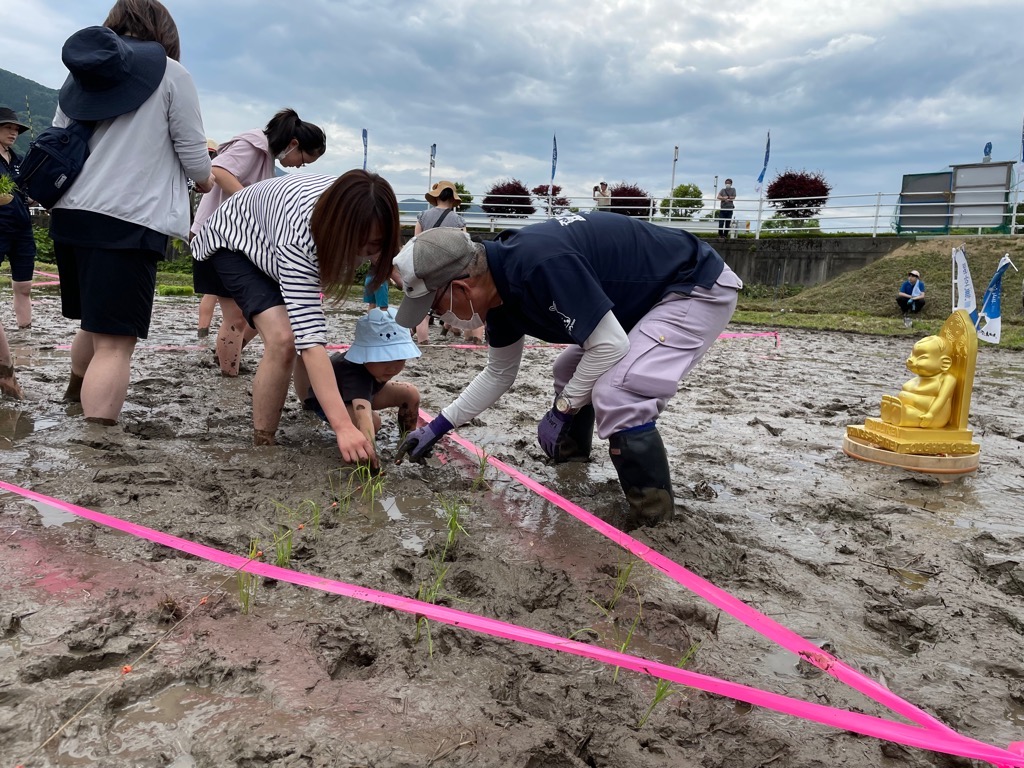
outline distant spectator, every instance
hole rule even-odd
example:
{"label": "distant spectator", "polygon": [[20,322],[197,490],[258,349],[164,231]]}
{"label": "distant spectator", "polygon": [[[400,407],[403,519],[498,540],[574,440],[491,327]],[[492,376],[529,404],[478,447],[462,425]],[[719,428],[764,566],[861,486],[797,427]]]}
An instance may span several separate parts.
{"label": "distant spectator", "polygon": [[611,207],[611,194],[608,185],[606,181],[601,181],[599,185],[594,187],[593,192],[593,199],[598,210],[607,209]]}
{"label": "distant spectator", "polygon": [[[0,205],[0,262],[6,257],[10,262],[15,314],[18,327],[25,330],[31,326],[31,307],[30,294],[36,254],[36,248],[28,205],[28,199],[24,193],[16,189],[13,194],[13,200],[4,205]],[[29,129],[28,125],[20,121],[16,113],[8,107],[0,107],[0,176],[15,177],[22,159],[14,151],[13,146],[19,135]]]}
{"label": "distant spectator", "polygon": [[897,298],[898,305],[903,315],[904,326],[909,328],[913,325],[911,315],[921,312],[925,305],[925,284],[920,278],[918,270],[911,270],[899,290]]}
{"label": "distant spectator", "polygon": [[[442,180],[434,184],[424,197],[433,206],[419,214],[414,231],[414,237],[427,230],[440,227],[458,228],[467,231],[465,219],[456,210],[462,202],[458,195],[454,182]],[[428,319],[424,318],[416,328],[417,341],[422,344],[428,341]],[[483,329],[467,332],[467,340],[483,342]],[[442,336],[453,330],[448,326],[442,324]],[[461,336],[461,331],[454,328],[454,335]]]}
{"label": "distant spectator", "polygon": [[736,190],[732,185],[733,183],[732,179],[727,178],[724,186],[717,196],[719,203],[719,220],[718,233],[719,237],[726,237],[731,226],[735,206]]}

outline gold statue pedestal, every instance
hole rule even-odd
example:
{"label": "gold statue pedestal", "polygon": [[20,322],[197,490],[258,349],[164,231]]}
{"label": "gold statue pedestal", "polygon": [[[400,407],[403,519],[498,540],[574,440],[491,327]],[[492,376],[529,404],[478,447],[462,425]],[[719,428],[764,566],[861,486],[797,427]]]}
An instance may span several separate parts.
{"label": "gold statue pedestal", "polygon": [[967,427],[977,353],[977,335],[969,314],[959,309],[949,317],[938,334],[918,340],[906,365],[916,377],[905,383],[899,395],[883,397],[881,418],[868,418],[863,425],[848,425],[842,451],[852,458],[933,475],[947,481],[975,472],[979,466],[980,446],[973,442],[973,432]]}

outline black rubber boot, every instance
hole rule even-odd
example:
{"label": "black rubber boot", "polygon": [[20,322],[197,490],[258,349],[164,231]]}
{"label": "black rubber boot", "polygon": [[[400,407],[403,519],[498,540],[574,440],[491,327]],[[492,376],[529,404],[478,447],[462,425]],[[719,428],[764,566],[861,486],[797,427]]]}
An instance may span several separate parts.
{"label": "black rubber boot", "polygon": [[609,441],[610,456],[630,509],[630,523],[639,526],[655,525],[671,518],[674,512],[674,500],[667,457],[664,444],[655,426],[651,424],[648,428],[617,433],[610,436]]}
{"label": "black rubber boot", "polygon": [[595,419],[595,411],[592,404],[586,404],[574,415],[567,432],[563,435],[558,444],[558,457],[555,459],[556,463],[571,462],[586,462],[590,460]]}

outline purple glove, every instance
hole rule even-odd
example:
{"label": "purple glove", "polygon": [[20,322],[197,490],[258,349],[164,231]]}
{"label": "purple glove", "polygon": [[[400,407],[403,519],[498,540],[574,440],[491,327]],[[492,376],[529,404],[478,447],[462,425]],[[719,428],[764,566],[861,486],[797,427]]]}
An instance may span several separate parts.
{"label": "purple glove", "polygon": [[572,419],[572,414],[562,413],[554,409],[550,409],[538,424],[538,442],[548,457],[557,460],[560,456],[560,444],[564,435],[570,427]]}
{"label": "purple glove", "polygon": [[438,440],[455,427],[441,414],[428,424],[408,433],[400,445],[396,456],[395,463],[400,464],[406,455],[413,461],[421,463],[431,454],[431,449]]}

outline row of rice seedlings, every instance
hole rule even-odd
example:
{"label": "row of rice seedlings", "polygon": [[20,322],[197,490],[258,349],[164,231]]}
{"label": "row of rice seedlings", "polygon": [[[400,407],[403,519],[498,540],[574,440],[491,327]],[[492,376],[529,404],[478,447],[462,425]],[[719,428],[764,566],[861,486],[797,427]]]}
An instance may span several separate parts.
{"label": "row of rice seedlings", "polygon": [[[239,570],[236,577],[237,581],[240,607],[242,615],[248,615],[254,603],[259,583],[259,576],[244,570]],[[247,556],[250,561],[254,561],[262,555],[258,539],[251,539]]]}
{"label": "row of rice seedlings", "polygon": [[[637,730],[642,729],[657,706],[671,695],[682,693],[680,689],[674,688],[669,681],[659,678],[656,685],[654,696],[652,700],[636,725]],[[694,642],[676,665],[677,668],[684,669],[690,666],[701,646],[701,642]]]}

